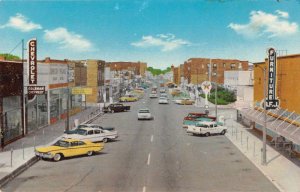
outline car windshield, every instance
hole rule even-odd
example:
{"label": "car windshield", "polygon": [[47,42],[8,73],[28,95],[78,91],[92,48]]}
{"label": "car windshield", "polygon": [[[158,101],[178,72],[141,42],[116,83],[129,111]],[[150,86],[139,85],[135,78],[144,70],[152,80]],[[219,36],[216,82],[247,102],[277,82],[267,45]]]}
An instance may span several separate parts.
{"label": "car windshield", "polygon": [[140,110],[139,113],[150,113],[149,110]]}
{"label": "car windshield", "polygon": [[53,143],[53,146],[68,147],[69,147],[70,143],[66,141],[62,140],[57,141],[54,145]]}

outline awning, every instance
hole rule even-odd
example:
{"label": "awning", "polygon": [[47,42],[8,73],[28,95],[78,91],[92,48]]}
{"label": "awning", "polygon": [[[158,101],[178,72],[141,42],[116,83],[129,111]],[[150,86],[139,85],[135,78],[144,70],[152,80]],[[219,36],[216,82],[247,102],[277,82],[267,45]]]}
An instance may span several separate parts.
{"label": "awning", "polygon": [[[287,121],[288,117],[283,116],[283,114],[275,110],[271,110],[268,112],[267,119],[267,129],[271,130],[281,136],[282,136],[296,144],[300,145],[300,128],[296,123],[295,125],[296,120],[297,119],[295,119],[290,122]],[[264,114],[263,110],[251,109],[241,109],[240,111],[243,116],[252,121],[262,126],[264,126]],[[270,113],[277,115],[279,117],[269,115]],[[279,118],[282,117],[282,119]]]}

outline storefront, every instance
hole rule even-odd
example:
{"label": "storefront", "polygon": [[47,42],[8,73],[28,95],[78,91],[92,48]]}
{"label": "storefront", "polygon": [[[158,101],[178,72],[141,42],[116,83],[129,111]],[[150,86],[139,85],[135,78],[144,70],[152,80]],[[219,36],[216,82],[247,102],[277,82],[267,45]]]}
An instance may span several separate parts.
{"label": "storefront", "polygon": [[16,62],[0,61],[0,139],[1,141],[0,146],[3,147],[7,144],[23,136],[24,136],[23,111],[23,67],[22,63]]}

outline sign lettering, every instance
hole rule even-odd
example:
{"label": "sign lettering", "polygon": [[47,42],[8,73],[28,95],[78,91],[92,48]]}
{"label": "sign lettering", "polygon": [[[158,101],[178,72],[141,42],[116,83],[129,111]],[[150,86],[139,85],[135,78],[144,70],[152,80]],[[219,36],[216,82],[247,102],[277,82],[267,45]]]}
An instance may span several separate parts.
{"label": "sign lettering", "polygon": [[36,39],[32,39],[28,41],[28,70],[29,84],[32,85],[36,85],[37,83],[37,43]]}

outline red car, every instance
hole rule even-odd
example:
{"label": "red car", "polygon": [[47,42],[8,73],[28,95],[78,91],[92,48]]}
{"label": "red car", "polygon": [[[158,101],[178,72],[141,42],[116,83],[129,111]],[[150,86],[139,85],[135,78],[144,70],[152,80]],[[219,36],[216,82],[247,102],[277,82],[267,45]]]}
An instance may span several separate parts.
{"label": "red car", "polygon": [[194,120],[194,119],[203,117],[210,118],[214,121],[216,120],[216,117],[210,116],[208,116],[204,113],[189,113],[185,118],[184,116],[184,120]]}

